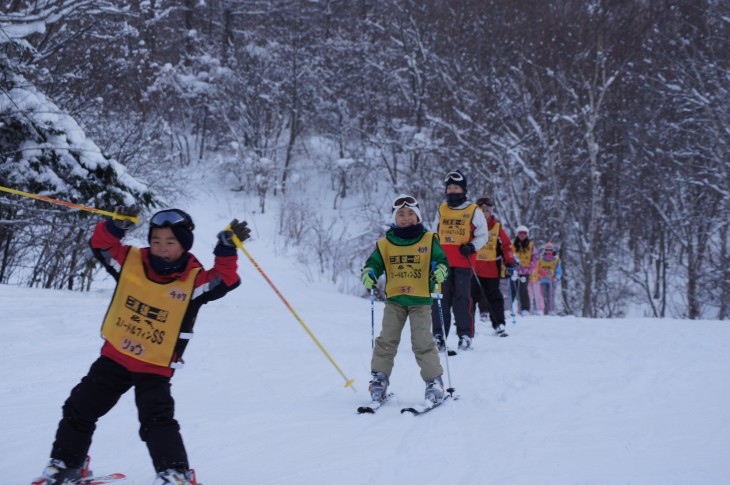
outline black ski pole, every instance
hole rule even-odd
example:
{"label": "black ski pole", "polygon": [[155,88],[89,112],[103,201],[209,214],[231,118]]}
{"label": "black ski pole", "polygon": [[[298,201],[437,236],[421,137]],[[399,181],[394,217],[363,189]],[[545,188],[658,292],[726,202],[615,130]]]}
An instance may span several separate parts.
{"label": "black ski pole", "polygon": [[512,291],[512,282],[518,280],[515,278],[516,274],[513,269],[513,271],[510,276],[508,283],[508,289],[510,305],[510,312],[512,319],[513,326],[516,325],[514,306]]}
{"label": "black ski pole", "polygon": [[471,261],[467,256],[468,263],[474,277],[479,288],[480,294],[482,298],[482,301],[486,302],[488,311],[491,316],[498,320],[497,316],[495,315],[491,304],[486,296],[485,291],[475,270],[474,266],[472,265]]}

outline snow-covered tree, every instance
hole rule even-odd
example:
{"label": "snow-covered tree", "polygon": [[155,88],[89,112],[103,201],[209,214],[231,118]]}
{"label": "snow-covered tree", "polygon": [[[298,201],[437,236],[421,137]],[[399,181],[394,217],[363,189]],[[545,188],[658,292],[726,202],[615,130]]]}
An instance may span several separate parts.
{"label": "snow-covered tree", "polygon": [[[83,15],[100,6],[101,2],[54,1],[40,2],[17,1],[0,15],[0,186],[86,206],[112,210],[116,205],[153,204],[155,199],[145,186],[130,176],[122,165],[104,155],[73,118],[37,88],[27,76],[42,77],[44,73],[38,71],[38,64],[65,46],[73,35],[61,27],[77,15]],[[14,282],[47,288],[83,288],[90,283],[91,265],[85,250],[92,222],[87,214],[4,193],[0,201],[0,283]]]}

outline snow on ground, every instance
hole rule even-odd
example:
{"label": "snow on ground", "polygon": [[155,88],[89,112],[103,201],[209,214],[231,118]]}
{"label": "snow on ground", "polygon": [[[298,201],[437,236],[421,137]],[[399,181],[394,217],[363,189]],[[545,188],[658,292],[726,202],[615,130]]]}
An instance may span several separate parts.
{"label": "snow on ground", "polygon": [[[727,354],[730,326],[723,322],[637,319],[594,320],[571,317],[525,317],[508,326],[509,338],[495,338],[485,323],[478,323],[474,350],[449,358],[450,382],[462,398],[419,418],[400,414],[400,408],[421,403],[424,390],[405,330],[390,385],[397,397],[374,415],[356,415],[355,409],[366,402],[371,346],[370,301],[340,294],[325,284],[309,282],[295,262],[275,250],[273,218],[250,213],[256,206],[225,193],[199,189],[188,207],[197,223],[194,253],[209,265],[216,232],[234,216],[251,219],[255,237],[246,247],[358,390],[344,389],[344,380],[242,253],[240,260],[241,287],[223,299],[206,305],[199,314],[195,336],[186,353],[187,366],[173,377],[173,393],[190,459],[204,485],[255,484],[317,485],[324,484],[725,484],[730,473],[727,451],[730,447],[730,359]],[[0,285],[3,354],[0,360],[0,466],[4,485],[27,485],[45,466],[63,401],[97,356],[102,342],[97,335],[112,292],[108,279],[87,293],[30,289]],[[135,406],[130,392],[99,424],[91,450],[93,468],[100,472],[124,471],[135,485],[149,485],[154,473],[144,444],[138,438]],[[379,328],[383,305],[376,302],[375,327]]]}

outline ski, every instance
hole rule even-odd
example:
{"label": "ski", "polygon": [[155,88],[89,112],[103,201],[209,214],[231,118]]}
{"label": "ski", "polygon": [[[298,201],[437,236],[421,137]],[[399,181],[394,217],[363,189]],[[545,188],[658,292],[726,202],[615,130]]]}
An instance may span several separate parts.
{"label": "ski", "polygon": [[[84,477],[73,483],[81,485],[95,485],[118,484],[127,483],[127,477],[121,473],[111,473],[113,474],[91,477]],[[35,481],[33,481],[31,485],[46,485],[48,482],[44,477]]]}
{"label": "ski", "polygon": [[436,403],[432,403],[428,402],[423,406],[401,408],[401,414],[409,413],[415,416],[419,416],[439,407],[443,404],[450,399],[457,400],[459,396],[454,396],[447,394],[444,399]]}
{"label": "ski", "polygon": [[[88,455],[84,461],[80,475],[82,477],[73,482],[74,484],[85,485],[98,485],[127,483],[127,477],[122,473],[115,473],[98,476],[93,476],[93,473],[90,469],[90,463],[91,459]],[[45,478],[39,478],[32,482],[31,485],[47,485],[49,481]]]}
{"label": "ski", "polygon": [[81,481],[77,482],[78,484],[87,485],[96,485],[115,484],[119,483],[126,482],[126,476],[121,473],[113,473],[107,475],[83,478]]}
{"label": "ski", "polygon": [[394,394],[389,392],[382,401],[372,401],[369,405],[357,407],[357,414],[375,414],[379,408],[383,406]]}

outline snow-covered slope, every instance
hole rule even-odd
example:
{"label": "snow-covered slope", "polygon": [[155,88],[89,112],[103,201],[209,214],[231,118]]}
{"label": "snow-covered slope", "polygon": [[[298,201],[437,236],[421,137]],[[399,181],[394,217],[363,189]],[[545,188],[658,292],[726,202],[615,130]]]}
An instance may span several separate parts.
{"label": "snow-covered slope", "polygon": [[[240,261],[241,288],[201,310],[185,367],[173,377],[173,393],[191,461],[204,485],[263,484],[688,484],[723,484],[730,475],[730,389],[729,326],[721,322],[635,319],[593,320],[570,317],[526,317],[509,326],[510,338],[495,338],[485,324],[479,322],[474,350],[449,358],[451,384],[462,398],[420,418],[399,414],[400,407],[421,403],[424,389],[410,347],[406,328],[390,384],[397,397],[375,415],[356,415],[355,409],[368,400],[371,325],[369,300],[338,294],[333,288],[308,282],[293,260],[275,252],[271,217],[248,215],[245,203],[223,194],[199,191],[188,206],[197,224],[194,252],[208,265],[216,231],[236,215],[251,219],[257,238],[246,247],[349,378],[354,378],[357,392],[344,388],[344,380],[242,253]],[[2,357],[0,361],[0,484],[25,485],[40,472],[46,462],[64,399],[99,353],[99,327],[112,293],[108,280],[88,294],[0,286]],[[136,485],[151,484],[153,471],[145,446],[139,439],[133,396],[129,393],[99,424],[91,451],[93,468],[100,472],[124,471]],[[383,304],[376,305],[375,328],[379,330]]]}

